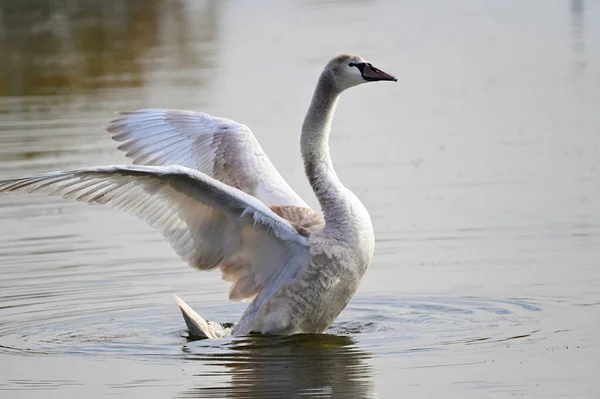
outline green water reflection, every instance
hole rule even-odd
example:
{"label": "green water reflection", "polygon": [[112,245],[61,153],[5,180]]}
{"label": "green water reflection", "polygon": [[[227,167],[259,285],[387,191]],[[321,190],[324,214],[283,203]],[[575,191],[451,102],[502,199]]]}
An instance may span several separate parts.
{"label": "green water reflection", "polygon": [[[167,58],[168,64],[174,69],[184,69],[201,65],[204,57],[202,51],[198,51],[198,45],[213,43],[217,39],[218,14],[218,2],[205,2],[201,12],[193,17],[203,31],[192,38],[190,32],[190,18],[186,18],[184,8],[180,0],[121,0],[115,1],[93,0],[20,0],[4,2],[0,15],[0,96],[59,96],[77,93],[92,93],[102,89],[145,86],[150,78],[147,72],[157,68]],[[168,57],[164,56],[164,46],[169,46]]]}

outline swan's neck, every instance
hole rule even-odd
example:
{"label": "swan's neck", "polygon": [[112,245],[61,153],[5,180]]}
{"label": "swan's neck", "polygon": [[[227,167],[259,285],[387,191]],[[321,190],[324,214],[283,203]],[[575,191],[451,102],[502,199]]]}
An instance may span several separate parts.
{"label": "swan's neck", "polygon": [[334,113],[340,93],[336,88],[331,76],[324,72],[320,77],[302,128],[301,143],[301,148],[305,171],[311,186],[320,204],[325,219],[326,227],[334,227],[347,220],[344,216],[346,207],[345,189],[338,177],[333,167],[328,144],[331,125]]}

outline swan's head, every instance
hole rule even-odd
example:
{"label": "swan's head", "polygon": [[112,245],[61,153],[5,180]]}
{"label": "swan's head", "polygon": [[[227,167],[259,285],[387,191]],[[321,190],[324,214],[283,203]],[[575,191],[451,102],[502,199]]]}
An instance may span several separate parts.
{"label": "swan's head", "polygon": [[380,70],[359,56],[354,54],[342,54],[333,58],[327,65],[324,72],[330,76],[338,90],[342,91],[360,84],[375,81],[398,81],[395,77]]}

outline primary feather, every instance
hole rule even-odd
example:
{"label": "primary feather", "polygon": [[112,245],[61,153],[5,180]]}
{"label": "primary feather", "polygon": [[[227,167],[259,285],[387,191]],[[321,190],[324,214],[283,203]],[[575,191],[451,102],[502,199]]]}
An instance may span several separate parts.
{"label": "primary feather", "polygon": [[142,109],[119,113],[119,117],[110,123],[107,130],[115,141],[122,142],[117,148],[126,152],[126,156],[133,159],[134,164],[147,165],[180,165],[197,170],[228,185],[239,189],[257,198],[268,206],[286,206],[309,207],[287,183],[273,165],[248,127],[231,120],[193,111],[162,109]]}
{"label": "primary feather", "polygon": [[0,182],[0,192],[39,192],[71,199],[90,204],[106,204],[136,216],[161,232],[179,256],[194,267],[203,270],[219,267],[225,280],[231,282],[230,298],[234,300],[250,299],[284,268],[291,265],[301,267],[301,259],[308,263],[308,245],[306,239],[287,221],[279,216],[255,198],[235,188],[226,185],[197,171],[181,166],[105,166],[68,171],[54,172],[8,180]]}

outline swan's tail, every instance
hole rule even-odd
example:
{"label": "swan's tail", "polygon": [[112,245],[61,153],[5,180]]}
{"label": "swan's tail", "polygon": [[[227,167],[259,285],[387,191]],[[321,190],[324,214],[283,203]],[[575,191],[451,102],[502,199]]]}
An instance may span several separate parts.
{"label": "swan's tail", "polygon": [[207,322],[182,300],[178,296],[174,295],[174,297],[182,313],[185,322],[189,331],[190,337],[194,338],[215,339],[231,335],[231,327],[225,327],[219,323],[211,322]]}

